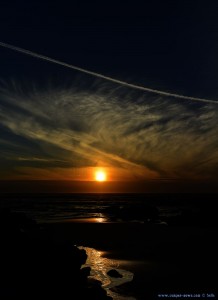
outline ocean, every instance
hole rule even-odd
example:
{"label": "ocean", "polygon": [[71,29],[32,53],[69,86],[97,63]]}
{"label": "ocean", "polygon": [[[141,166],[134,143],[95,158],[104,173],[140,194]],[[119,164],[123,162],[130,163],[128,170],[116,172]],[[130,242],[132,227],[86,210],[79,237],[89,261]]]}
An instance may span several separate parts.
{"label": "ocean", "polygon": [[[162,194],[158,193],[148,194],[93,194],[35,193],[8,193],[0,195],[0,209],[3,216],[5,212],[20,213],[42,225],[55,229],[55,236],[69,235],[72,241],[77,238],[84,242],[75,245],[86,250],[88,257],[85,266],[91,267],[91,277],[102,282],[102,286],[114,300],[144,300],[151,291],[157,290],[157,294],[167,290],[168,292],[183,291],[185,296],[189,290],[193,293],[202,289],[202,293],[213,291],[215,286],[212,272],[216,265],[216,239],[215,241],[217,222],[217,194]],[[112,268],[122,274],[122,278],[111,278],[107,273]],[[71,225],[78,230],[70,232]],[[190,289],[189,282],[193,281],[195,277]],[[200,265],[202,271],[197,271]],[[127,282],[130,286],[124,286]]]}
{"label": "ocean", "polygon": [[167,224],[169,222],[181,220],[186,221],[189,219],[196,222],[196,215],[199,219],[204,213],[204,220],[208,222],[216,207],[217,195],[215,194],[133,194],[98,194],[92,193],[88,194],[84,193],[79,194],[49,193],[25,193],[8,193],[0,195],[0,209],[6,209],[12,212],[20,212],[39,223],[59,222],[73,220],[92,220],[98,222],[139,222]]}

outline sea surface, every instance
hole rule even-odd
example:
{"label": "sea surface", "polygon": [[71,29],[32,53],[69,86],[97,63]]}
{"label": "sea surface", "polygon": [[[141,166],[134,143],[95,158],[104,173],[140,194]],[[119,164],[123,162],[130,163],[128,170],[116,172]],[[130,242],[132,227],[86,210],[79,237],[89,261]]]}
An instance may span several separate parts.
{"label": "sea surface", "polygon": [[150,222],[166,224],[169,219],[175,219],[185,214],[194,216],[205,213],[212,214],[216,206],[217,198],[217,194],[126,194],[96,194],[92,193],[70,194],[59,193],[55,194],[50,193],[40,194],[41,193],[33,194],[29,193],[25,194],[7,193],[9,194],[0,194],[0,209],[23,213],[30,218],[40,223],[59,222],[72,220],[83,221],[93,220],[97,222],[109,222],[113,221],[118,222]]}
{"label": "sea surface", "polygon": [[[50,193],[38,194],[28,193],[24,194],[18,193],[8,193],[6,194],[0,194],[0,211],[4,213],[8,211],[21,213],[40,224],[64,222],[98,222],[107,223],[113,222],[117,223],[128,222],[136,222],[146,224],[165,226],[183,225],[200,226],[217,226],[217,194],[132,194],[76,194]],[[111,288],[116,287],[124,283],[132,281],[135,275],[128,268],[128,263],[125,263],[125,270],[122,266],[122,260],[105,258],[102,252],[97,249],[86,247],[79,245],[79,247],[86,250],[88,257],[85,266],[91,266],[91,277],[102,282],[102,286],[114,300],[135,300],[139,298],[122,295],[114,292]],[[106,274],[111,269],[116,269],[122,276],[122,278],[112,278]],[[149,240],[147,238],[147,247]]]}

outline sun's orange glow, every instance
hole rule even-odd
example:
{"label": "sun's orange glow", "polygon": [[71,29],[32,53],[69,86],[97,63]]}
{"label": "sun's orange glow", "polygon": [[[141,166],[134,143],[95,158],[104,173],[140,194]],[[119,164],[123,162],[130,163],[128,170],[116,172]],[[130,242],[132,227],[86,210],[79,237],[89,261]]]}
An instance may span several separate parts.
{"label": "sun's orange glow", "polygon": [[95,176],[95,180],[98,181],[103,182],[101,181],[106,181],[106,173],[104,171],[100,170],[98,171],[96,171]]}

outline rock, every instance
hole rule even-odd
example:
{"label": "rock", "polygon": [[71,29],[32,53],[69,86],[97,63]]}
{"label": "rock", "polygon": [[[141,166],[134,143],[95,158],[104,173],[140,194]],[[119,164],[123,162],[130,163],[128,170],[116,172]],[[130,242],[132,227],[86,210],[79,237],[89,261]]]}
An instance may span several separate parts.
{"label": "rock", "polygon": [[113,269],[110,270],[106,273],[111,277],[118,278],[122,278],[123,277],[117,270]]}
{"label": "rock", "polygon": [[11,298],[16,299],[22,298],[23,300],[48,299],[54,298],[65,299],[70,298],[74,299],[75,295],[80,295],[76,299],[103,300],[112,300],[102,287],[100,281],[90,281],[88,277],[91,271],[91,267],[83,267],[86,261],[87,257],[86,251],[75,246],[68,241],[57,241],[50,235],[45,232],[33,221],[24,215],[19,213],[12,213],[9,211],[0,211],[0,230],[1,236],[0,259],[1,266],[0,271],[0,275],[2,279],[0,291],[0,299],[6,299]]}
{"label": "rock", "polygon": [[88,279],[88,276],[90,276],[91,268],[89,267],[84,267],[80,269],[80,278],[81,282],[86,283],[87,283]]}
{"label": "rock", "polygon": [[79,299],[85,299],[94,300],[98,299],[99,300],[111,300],[113,299],[109,296],[108,296],[106,291],[99,285],[95,285],[93,286],[89,286],[87,289],[83,290],[81,296],[83,296]]}
{"label": "rock", "polygon": [[89,277],[88,280],[88,285],[91,286],[96,286],[97,285],[102,286],[102,282],[101,281],[94,278]]}

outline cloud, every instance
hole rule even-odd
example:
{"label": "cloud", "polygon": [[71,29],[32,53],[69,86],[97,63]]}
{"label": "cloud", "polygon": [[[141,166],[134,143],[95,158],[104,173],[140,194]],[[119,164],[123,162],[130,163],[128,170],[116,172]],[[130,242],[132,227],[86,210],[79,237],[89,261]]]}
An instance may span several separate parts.
{"label": "cloud", "polygon": [[120,85],[126,87],[136,90],[140,90],[140,91],[152,93],[156,95],[166,96],[171,97],[173,97],[177,99],[181,99],[193,101],[196,101],[204,103],[208,103],[217,104],[217,101],[212,99],[207,99],[182,95],[154,89],[147,87],[135,84],[129,83],[125,81],[119,80],[113,77],[106,76],[102,74],[95,72],[70,64],[57,60],[47,56],[42,55],[32,51],[9,44],[1,42],[0,43],[0,47],[2,47],[10,49],[17,52],[43,60],[55,64],[60,65],[66,68],[75,70],[88,75],[105,80],[108,82],[112,82]]}
{"label": "cloud", "polygon": [[[218,180],[218,127],[217,123],[218,115],[218,105],[187,102],[179,102],[171,98],[151,95],[147,93],[131,92],[125,88],[116,89],[111,85],[103,86],[99,83],[88,89],[79,88],[75,86],[71,88],[51,88],[47,90],[34,87],[27,89],[18,88],[18,85],[8,85],[1,89],[0,96],[0,148],[1,146],[0,161],[3,162],[8,174],[27,172],[28,176],[40,169],[40,174],[47,174],[48,178],[53,178],[51,174],[57,172],[65,174],[73,168],[95,167],[99,165],[122,169],[131,173],[134,178],[141,179],[162,179],[166,178],[181,179],[199,179]],[[5,176],[3,170],[1,176]]]}

